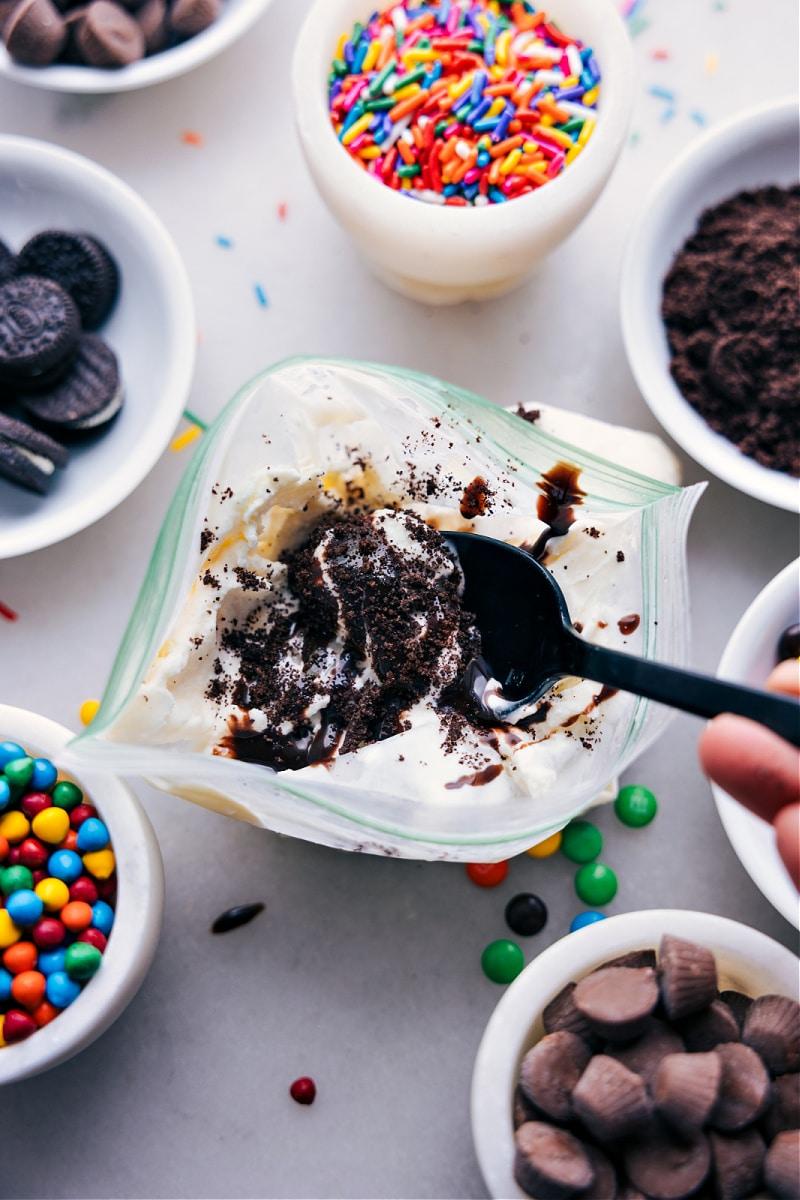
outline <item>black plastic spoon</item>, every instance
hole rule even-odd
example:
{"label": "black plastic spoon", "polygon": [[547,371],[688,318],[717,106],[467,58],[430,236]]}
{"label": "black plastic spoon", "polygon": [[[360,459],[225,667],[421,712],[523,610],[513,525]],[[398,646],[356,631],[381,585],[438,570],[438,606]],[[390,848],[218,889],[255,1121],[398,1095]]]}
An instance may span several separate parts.
{"label": "black plastic spoon", "polygon": [[482,658],[471,665],[469,687],[484,712],[497,721],[519,720],[557,679],[567,676],[586,678],[613,689],[620,689],[705,718],[727,712],[754,719],[793,744],[800,745],[800,702],[591,644],[578,635],[572,625],[565,599],[553,576],[526,551],[478,534],[448,533],[443,534],[459,558],[465,579],[464,608],[475,615],[482,639]]}

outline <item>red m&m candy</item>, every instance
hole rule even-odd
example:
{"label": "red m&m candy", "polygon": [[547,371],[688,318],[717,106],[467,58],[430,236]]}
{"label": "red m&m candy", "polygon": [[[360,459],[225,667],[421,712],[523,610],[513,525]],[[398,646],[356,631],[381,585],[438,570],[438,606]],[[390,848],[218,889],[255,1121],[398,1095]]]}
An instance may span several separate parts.
{"label": "red m&m candy", "polygon": [[497,886],[505,880],[508,872],[508,861],[502,861],[497,863],[471,863],[466,865],[466,872],[472,882],[479,886],[488,888]]}
{"label": "red m&m candy", "polygon": [[17,1042],[23,1040],[36,1031],[37,1026],[32,1016],[22,1010],[12,1009],[5,1013],[2,1032],[4,1040],[9,1043]]}
{"label": "red m&m candy", "polygon": [[35,942],[41,949],[52,949],[60,945],[64,941],[66,934],[66,928],[59,918],[43,917],[33,926],[32,935]]}
{"label": "red m&m candy", "polygon": [[69,888],[69,895],[71,900],[76,901],[82,901],[90,905],[95,904],[99,897],[98,889],[94,881],[87,876],[81,876],[71,884]]}

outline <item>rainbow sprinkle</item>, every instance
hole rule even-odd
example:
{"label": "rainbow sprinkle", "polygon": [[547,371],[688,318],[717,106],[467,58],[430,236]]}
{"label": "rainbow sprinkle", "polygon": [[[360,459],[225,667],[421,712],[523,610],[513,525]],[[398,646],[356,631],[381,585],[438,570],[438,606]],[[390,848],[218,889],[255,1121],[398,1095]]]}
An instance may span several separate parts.
{"label": "rainbow sprinkle", "polygon": [[529,193],[558,176],[584,149],[595,130],[601,73],[591,48],[564,34],[527,0],[402,0],[340,37],[329,79],[329,108],[336,136],[359,167],[401,195],[435,204],[466,207],[501,203]]}

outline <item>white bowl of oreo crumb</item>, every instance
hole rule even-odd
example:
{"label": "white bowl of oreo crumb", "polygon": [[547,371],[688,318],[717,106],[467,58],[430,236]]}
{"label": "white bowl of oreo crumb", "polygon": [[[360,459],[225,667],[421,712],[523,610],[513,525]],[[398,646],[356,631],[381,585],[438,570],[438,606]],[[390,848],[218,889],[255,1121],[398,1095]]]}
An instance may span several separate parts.
{"label": "white bowl of oreo crumb", "polygon": [[105,93],[139,89],[184,74],[215,56],[247,33],[272,0],[48,0],[0,0],[0,74],[35,87],[70,93]]}
{"label": "white bowl of oreo crumb", "polygon": [[491,1197],[546,1200],[685,1200],[692,1196],[742,1200],[748,1197],[795,1197],[800,1187],[800,1011],[797,1001],[799,960],[785,947],[749,927],[717,915],[680,910],[648,910],[610,917],[566,936],[538,956],[507,989],[485,1029],[472,1076],[471,1115],[475,1150]]}
{"label": "white bowl of oreo crumb", "polygon": [[101,167],[71,152],[28,138],[0,137],[0,559],[22,554],[60,541],[104,516],[140,483],[166,447],[184,407],[192,375],[196,336],[190,286],[178,252],[158,219],[130,188]]}

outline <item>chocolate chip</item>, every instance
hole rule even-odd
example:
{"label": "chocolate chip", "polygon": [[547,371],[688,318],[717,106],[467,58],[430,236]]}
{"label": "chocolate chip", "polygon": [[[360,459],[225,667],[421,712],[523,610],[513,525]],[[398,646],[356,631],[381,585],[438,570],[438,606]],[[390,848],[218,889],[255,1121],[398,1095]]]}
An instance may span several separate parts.
{"label": "chocolate chip", "polygon": [[717,1047],[715,1052],[722,1062],[722,1074],[719,1097],[711,1115],[711,1123],[718,1129],[725,1132],[738,1131],[756,1120],[766,1108],[770,1097],[770,1081],[763,1063],[756,1052],[748,1046],[741,1043],[727,1043]]}
{"label": "chocolate chip", "polygon": [[595,1173],[588,1155],[580,1141],[568,1132],[534,1120],[523,1125],[515,1133],[516,1152],[514,1166],[514,1176],[520,1187],[537,1200],[568,1200],[591,1187],[594,1183]]}
{"label": "chocolate chip", "polygon": [[739,1041],[740,1031],[734,1014],[728,1005],[716,999],[708,1008],[676,1022],[676,1027],[684,1041],[688,1052],[701,1052],[711,1050],[720,1043],[734,1042]]}
{"label": "chocolate chip", "polygon": [[216,21],[220,14],[222,6],[220,0],[175,0],[172,7],[170,17],[170,24],[173,31],[180,37],[191,37],[203,31]]}
{"label": "chocolate chip", "polygon": [[565,1030],[546,1035],[524,1056],[520,1068],[520,1085],[525,1096],[541,1112],[558,1121],[568,1121],[572,1115],[571,1094],[590,1058],[590,1050],[580,1038]]}
{"label": "chocolate chip", "polygon": [[587,976],[578,983],[574,995],[575,1005],[596,1033],[613,1041],[624,1041],[634,1038],[646,1029],[648,1020],[658,1001],[659,995],[655,972],[651,968],[605,967]]}
{"label": "chocolate chip", "polygon": [[33,66],[47,66],[57,59],[66,42],[66,27],[63,19],[51,0],[21,0],[6,18],[3,28],[3,38],[10,57],[17,63]]}
{"label": "chocolate chip", "polygon": [[119,5],[108,0],[95,0],[89,5],[76,36],[76,45],[85,62],[93,67],[116,68],[131,64],[144,56],[145,48],[144,36],[140,27],[133,17]]}
{"label": "chocolate chip", "polygon": [[679,1133],[690,1135],[703,1128],[719,1096],[722,1073],[722,1063],[717,1055],[711,1052],[691,1054],[686,1053],[666,1055],[661,1061],[655,1075],[653,1092],[658,1113]]}
{"label": "chocolate chip", "polygon": [[800,1196],[800,1130],[796,1129],[779,1133],[774,1140],[767,1152],[764,1164],[764,1177],[771,1194],[781,1200],[798,1200]]}
{"label": "chocolate chip", "polygon": [[765,1151],[764,1141],[754,1129],[732,1136],[711,1132],[709,1137],[716,1180],[716,1193],[720,1200],[742,1200],[753,1195],[761,1182]]}
{"label": "chocolate chip", "polygon": [[673,1019],[687,1016],[709,1006],[717,995],[717,979],[716,966],[713,954],[707,949],[694,943],[667,934],[662,937],[659,952],[659,967],[662,999],[668,1016]]}
{"label": "chocolate chip", "polygon": [[682,1053],[685,1049],[683,1041],[670,1027],[655,1019],[651,1019],[643,1036],[626,1045],[610,1045],[606,1047],[605,1052],[616,1059],[635,1073],[641,1075],[649,1086],[653,1084],[659,1064],[667,1055]]}
{"label": "chocolate chip", "polygon": [[748,1012],[742,1031],[742,1040],[757,1051],[771,1072],[778,1074],[798,1071],[800,1067],[800,1005],[787,997],[769,994],[757,998]]}
{"label": "chocolate chip", "polygon": [[572,1095],[572,1108],[594,1138],[604,1142],[629,1136],[645,1126],[652,1112],[652,1105],[643,1080],[615,1059],[601,1053],[592,1058],[574,1089]]}
{"label": "chocolate chip", "polygon": [[800,1073],[791,1073],[779,1076],[773,1082],[769,1105],[762,1122],[762,1127],[767,1140],[772,1140],[779,1132],[800,1127]]}
{"label": "chocolate chip", "polygon": [[625,1165],[630,1181],[652,1200],[684,1200],[696,1192],[708,1175],[711,1155],[707,1138],[701,1134],[690,1140],[679,1138],[666,1129],[656,1128],[652,1133],[637,1138],[627,1146],[624,1156]]}
{"label": "chocolate chip", "polygon": [[546,1032],[550,1033],[562,1030],[567,1030],[580,1037],[589,1044],[596,1040],[588,1020],[576,1009],[574,1001],[575,983],[570,981],[545,1007],[543,1011],[543,1023]]}
{"label": "chocolate chip", "polygon": [[720,993],[719,999],[730,1008],[737,1022],[740,1032],[743,1026],[746,1015],[753,1003],[753,998],[735,990],[726,990]]}

